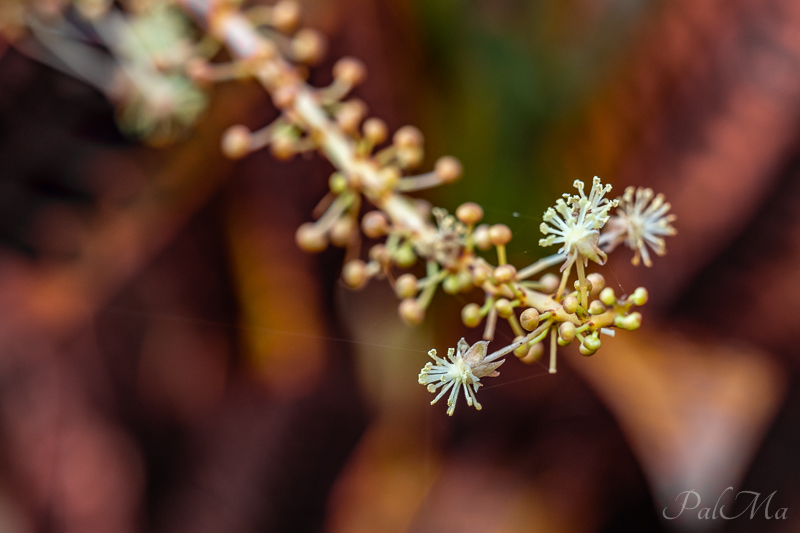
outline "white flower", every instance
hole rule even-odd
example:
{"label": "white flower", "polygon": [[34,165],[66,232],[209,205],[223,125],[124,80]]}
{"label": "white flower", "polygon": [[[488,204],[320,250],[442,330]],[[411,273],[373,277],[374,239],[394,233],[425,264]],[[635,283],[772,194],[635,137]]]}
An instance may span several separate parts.
{"label": "white flower", "polygon": [[595,175],[589,197],[584,194],[584,183],[577,179],[572,185],[578,189],[579,195],[564,194],[564,199],[557,200],[555,208],[548,208],[543,217],[544,222],[540,226],[541,232],[549,236],[540,240],[540,246],[548,246],[558,243],[564,243],[557,253],[564,257],[565,261],[561,268],[562,271],[569,267],[582,255],[585,266],[589,259],[603,265],[607,256],[598,246],[599,230],[609,219],[609,210],[617,205],[617,200],[611,201],[603,196],[611,190],[611,185],[602,185],[600,179]]}
{"label": "white flower", "polygon": [[451,391],[447,401],[448,407],[447,414],[452,415],[457,401],[459,390],[463,388],[467,404],[480,410],[481,406],[477,401],[475,394],[481,385],[480,378],[485,377],[495,377],[500,374],[496,370],[505,360],[493,361],[486,360],[488,341],[479,341],[470,347],[462,337],[457,346],[457,352],[451,347],[448,351],[448,360],[438,357],[435,349],[429,350],[429,354],[436,364],[428,362],[420,372],[418,382],[422,385],[426,385],[429,392],[433,393],[438,389],[442,389],[431,404],[435,404],[447,391]]}
{"label": "white flower", "polygon": [[666,254],[665,242],[662,237],[676,234],[676,230],[669,224],[677,218],[672,214],[666,215],[671,207],[669,203],[665,203],[663,194],[657,194],[654,199],[652,189],[628,187],[621,198],[618,209],[609,222],[607,229],[600,238],[600,244],[607,252],[611,252],[618,245],[623,242],[636,252],[631,262],[636,266],[642,261],[649,268],[652,264],[648,250],[648,246],[659,256]]}

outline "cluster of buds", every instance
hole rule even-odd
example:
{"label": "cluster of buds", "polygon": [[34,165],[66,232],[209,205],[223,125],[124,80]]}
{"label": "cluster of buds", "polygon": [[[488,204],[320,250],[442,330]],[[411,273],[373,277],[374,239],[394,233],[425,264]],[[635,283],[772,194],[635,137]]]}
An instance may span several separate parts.
{"label": "cluster of buds", "polygon": [[[318,151],[336,168],[329,180],[329,192],[318,205],[316,221],[302,224],[295,235],[298,246],[310,252],[321,252],[331,244],[348,249],[341,277],[347,286],[358,290],[373,278],[388,278],[398,297],[400,318],[412,325],[420,323],[439,285],[448,294],[481,291],[484,302],[467,304],[462,311],[463,324],[471,328],[483,326],[483,340],[470,347],[463,339],[442,359],[431,349],[432,360],[422,369],[418,382],[437,394],[433,404],[449,391],[448,414],[452,414],[461,389],[468,404],[480,409],[476,396],[482,377],[495,377],[504,357],[512,352],[527,364],[539,360],[549,342],[549,371],[556,372],[557,347],[578,341],[580,353],[589,357],[601,348],[601,335],[614,335],[615,329],[636,330],[641,325],[641,314],[633,308],[644,305],[649,297],[645,288],[618,297],[599,273],[586,273],[590,261],[602,265],[610,252],[623,243],[635,251],[633,263],[651,265],[648,247],[661,256],[665,251],[664,237],[675,233],[669,204],[649,189],[628,189],[620,199],[605,198],[612,188],[595,177],[587,196],[583,181],[573,183],[579,194],[566,194],[543,214],[541,246],[561,245],[557,252],[519,270],[507,262],[507,248],[513,233],[505,224],[481,224],[484,212],[477,203],[464,203],[452,215],[408,194],[457,180],[462,174],[461,164],[451,156],[441,157],[427,173],[415,171],[424,159],[422,132],[408,125],[391,134],[383,120],[370,116],[365,102],[347,96],[366,76],[366,67],[356,58],[341,58],[333,67],[333,82],[325,88],[307,85],[307,66],[320,60],[326,47],[322,35],[310,29],[299,29],[299,6],[292,0],[241,10],[235,2],[216,0],[178,0],[174,3],[139,0],[146,7],[130,8],[127,21],[104,0],[78,0],[74,7],[95,23],[115,55],[142,58],[150,72],[165,73],[180,63],[182,78],[199,87],[215,81],[234,78],[254,78],[267,90],[281,116],[256,132],[236,124],[223,135],[221,151],[234,160],[267,146],[278,159],[289,159],[299,153]],[[141,46],[146,40],[136,28],[139,22],[179,10],[192,16],[208,32],[199,43],[192,43],[177,23],[160,28],[172,37],[156,48],[125,44],[128,34],[134,35]],[[488,355],[488,343],[494,339],[498,320],[505,320],[516,336],[513,342]],[[423,278],[406,270],[424,262]],[[222,47],[228,52],[225,62],[211,60]],[[108,28],[127,28],[113,41]],[[480,254],[494,250],[496,264]],[[561,264],[561,276],[544,271]],[[140,87],[139,96],[146,99],[153,95]],[[578,277],[569,285],[574,265]]]}

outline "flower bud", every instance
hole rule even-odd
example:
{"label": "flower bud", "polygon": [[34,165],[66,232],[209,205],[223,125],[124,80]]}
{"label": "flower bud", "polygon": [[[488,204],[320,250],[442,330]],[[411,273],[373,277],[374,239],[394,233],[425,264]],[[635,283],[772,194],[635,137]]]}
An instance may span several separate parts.
{"label": "flower bud", "polygon": [[399,148],[420,148],[423,143],[423,136],[419,129],[413,126],[408,125],[402,127],[395,132],[393,139],[394,144]]}
{"label": "flower bud", "polygon": [[[587,279],[585,279],[586,289],[587,293],[591,293],[593,289],[592,283]],[[576,291],[580,291],[580,281],[576,279],[573,285]]]}
{"label": "flower bud", "polygon": [[365,214],[362,220],[362,230],[366,236],[373,239],[378,238],[388,233],[389,227],[389,223],[385,213],[375,210]]}
{"label": "flower bud", "polygon": [[473,267],[472,274],[472,278],[474,286],[479,286],[483,284],[490,276],[491,272],[487,267],[481,264],[479,264]]}
{"label": "flower bud", "polygon": [[418,280],[413,274],[407,273],[399,276],[395,283],[395,292],[399,298],[411,298],[415,296],[419,290]]}
{"label": "flower bud", "polygon": [[456,211],[456,217],[463,223],[469,225],[477,224],[483,217],[483,210],[480,205],[473,202],[466,202],[458,207]]}
{"label": "flower bud", "polygon": [[354,134],[358,131],[359,126],[367,113],[367,106],[362,100],[354,99],[343,103],[341,107],[335,112],[335,118],[341,129],[349,133]]}
{"label": "flower bud", "polygon": [[600,301],[604,304],[608,306],[614,305],[616,301],[616,297],[614,291],[611,287],[607,287],[602,289],[600,293]]}
{"label": "flower bud", "polygon": [[319,32],[309,29],[301,29],[291,41],[291,48],[294,59],[303,63],[313,64],[321,60],[324,55],[326,47],[326,43],[324,37]]}
{"label": "flower bud", "polygon": [[240,159],[249,153],[251,148],[251,131],[246,126],[240,125],[234,125],[227,129],[223,135],[221,147],[223,154],[230,159]]}
{"label": "flower bud", "polygon": [[556,275],[551,273],[547,273],[539,280],[542,285],[542,292],[547,293],[552,293],[556,291],[559,285],[560,281],[559,277]]}
{"label": "flower bud", "polygon": [[388,136],[388,128],[385,122],[378,118],[373,117],[368,119],[364,122],[362,127],[363,135],[366,139],[374,144],[379,144],[385,141]]}
{"label": "flower bud", "polygon": [[400,248],[394,253],[394,260],[397,265],[401,268],[408,268],[414,265],[417,259],[417,257],[413,249],[410,245],[405,245]]}
{"label": "flower bud", "polygon": [[342,247],[346,246],[350,241],[356,226],[355,220],[350,216],[343,216],[335,221],[330,230],[330,240],[335,246]]}
{"label": "flower bud", "polygon": [[634,292],[628,299],[638,306],[642,306],[648,301],[649,295],[647,290],[643,287],[638,287]]}
{"label": "flower bud", "polygon": [[575,338],[576,334],[576,329],[573,323],[569,322],[563,322],[559,327],[558,331],[559,339],[563,340],[567,345]]}
{"label": "flower bud", "polygon": [[347,189],[348,184],[347,179],[342,173],[338,172],[333,172],[329,178],[329,182],[328,182],[330,190],[335,194],[339,194],[343,192]]}
{"label": "flower bud", "polygon": [[507,283],[513,280],[516,275],[516,270],[514,266],[509,264],[505,264],[498,267],[494,270],[493,276],[496,282],[502,284]]}
{"label": "flower bud", "polygon": [[510,317],[514,313],[514,309],[509,300],[501,298],[496,301],[494,306],[498,313],[498,316],[505,319]]}
{"label": "flower bud", "polygon": [[481,307],[474,303],[470,303],[465,306],[462,310],[461,314],[462,320],[465,326],[472,328],[477,327],[481,322],[483,317],[481,315],[480,308]]}
{"label": "flower bud", "polygon": [[625,316],[617,316],[614,321],[614,325],[620,328],[625,330],[632,331],[638,329],[641,325],[641,313],[635,312]]}
{"label": "flower bud", "polygon": [[280,135],[273,138],[270,144],[270,153],[276,158],[280,160],[287,160],[292,158],[296,152],[296,147],[295,142],[291,137],[284,135]]}
{"label": "flower bud", "polygon": [[450,183],[459,179],[463,172],[463,167],[459,160],[451,156],[443,156],[437,160],[434,169],[436,176],[444,183]]}
{"label": "flower bud", "polygon": [[295,0],[281,0],[274,5],[272,12],[272,25],[281,32],[288,33],[292,31],[298,24],[300,16],[300,6]]}
{"label": "flower bud", "polygon": [[603,276],[599,273],[594,272],[587,275],[587,280],[591,282],[592,290],[591,292],[592,296],[596,296],[599,292],[603,290],[605,286],[605,280]]}
{"label": "flower bud", "polygon": [[562,305],[566,312],[571,314],[576,312],[578,308],[579,304],[578,299],[573,296],[569,296],[563,300]]}
{"label": "flower bud", "polygon": [[597,350],[591,350],[585,343],[580,345],[579,350],[580,353],[585,356],[590,356],[595,354]]}
{"label": "flower bud", "polygon": [[521,358],[521,361],[526,364],[532,364],[540,359],[544,352],[544,346],[542,342],[538,342],[530,348],[525,356]]}
{"label": "flower bud", "polygon": [[305,251],[315,253],[320,252],[326,249],[328,245],[328,240],[326,234],[322,231],[314,224],[310,222],[306,222],[298,228],[295,235],[295,239],[298,246]]}
{"label": "flower bud", "polygon": [[397,152],[397,157],[398,163],[401,168],[415,168],[419,166],[423,160],[424,154],[423,150],[420,148],[407,147],[403,148],[399,148]]}
{"label": "flower bud", "polygon": [[606,311],[604,304],[599,300],[593,300],[589,306],[589,313],[592,315],[599,315]]}
{"label": "flower bud", "polygon": [[391,261],[391,257],[388,250],[385,245],[381,244],[375,244],[370,250],[369,254],[371,259],[376,261],[382,265],[387,265]]}
{"label": "flower bud", "polygon": [[510,241],[512,237],[512,233],[509,227],[504,224],[494,224],[489,230],[489,238],[491,243],[496,246],[505,245]]}
{"label": "flower bud", "polygon": [[409,325],[418,325],[424,320],[425,314],[425,310],[414,298],[407,298],[401,302],[398,309],[401,319]]}
{"label": "flower bud", "polygon": [[454,274],[450,274],[444,278],[442,284],[442,288],[446,294],[456,294],[460,291],[461,287],[460,281],[458,277]]}
{"label": "flower bud", "polygon": [[349,57],[345,57],[338,60],[333,67],[333,74],[334,78],[352,86],[359,84],[366,78],[366,68],[363,62],[357,58]]}
{"label": "flower bud", "polygon": [[356,259],[347,262],[344,266],[342,272],[342,279],[347,286],[354,289],[359,289],[363,287],[368,278],[366,264],[361,259]]}
{"label": "flower bud", "polygon": [[588,336],[584,338],[583,344],[586,348],[586,349],[592,353],[596,352],[601,346],[601,342],[597,333]]}
{"label": "flower bud", "polygon": [[476,246],[481,250],[485,251],[490,249],[492,245],[489,235],[489,226],[485,224],[481,224],[475,228],[473,234],[473,238]]}
{"label": "flower bud", "polygon": [[520,324],[525,330],[529,331],[533,331],[538,326],[540,319],[540,315],[537,309],[533,308],[529,308],[522,312],[520,319]]}

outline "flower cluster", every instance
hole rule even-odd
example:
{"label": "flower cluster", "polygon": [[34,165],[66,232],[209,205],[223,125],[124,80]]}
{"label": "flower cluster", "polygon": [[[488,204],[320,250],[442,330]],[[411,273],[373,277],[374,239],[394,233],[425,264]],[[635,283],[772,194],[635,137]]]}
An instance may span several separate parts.
{"label": "flower cluster", "polygon": [[[242,125],[232,125],[222,138],[221,151],[234,160],[267,146],[278,159],[316,150],[336,168],[329,180],[329,192],[319,204],[317,220],[300,225],[295,236],[300,248],[319,253],[332,244],[348,249],[341,279],[356,290],[375,277],[388,279],[400,300],[399,316],[409,324],[420,323],[439,285],[448,294],[481,292],[483,303],[470,302],[462,309],[463,324],[474,329],[484,323],[483,340],[469,346],[464,339],[442,359],[431,349],[432,360],[420,371],[419,382],[440,399],[449,392],[447,413],[452,415],[461,389],[468,404],[480,409],[476,396],[481,378],[496,376],[505,355],[512,352],[526,364],[539,360],[549,344],[549,370],[555,373],[557,347],[577,342],[583,355],[592,355],[602,346],[600,335],[613,335],[616,329],[635,330],[641,325],[641,314],[633,309],[647,302],[647,290],[638,287],[631,295],[617,296],[599,273],[586,273],[590,261],[602,265],[610,252],[623,243],[635,251],[633,262],[651,266],[650,249],[660,256],[666,251],[663,237],[676,234],[669,204],[649,189],[628,188],[619,200],[605,197],[612,189],[595,177],[587,195],[583,181],[575,181],[576,195],[566,194],[543,214],[541,246],[562,245],[556,253],[518,270],[507,261],[506,247],[512,239],[511,229],[502,224],[480,224],[484,214],[481,206],[467,201],[450,214],[408,194],[457,180],[462,174],[461,164],[451,156],[440,157],[431,171],[416,172],[424,159],[422,132],[408,125],[392,133],[380,118],[370,117],[365,103],[348,95],[368,74],[359,59],[341,58],[333,66],[333,81],[324,88],[306,84],[306,66],[319,61],[325,49],[323,36],[309,28],[299,28],[299,6],[294,0],[282,0],[272,6],[239,7],[239,3],[208,0],[128,0],[114,3],[103,0],[58,0],[42,3],[13,0],[0,11],[0,31],[14,43],[27,30],[73,74],[94,84],[120,105],[120,116],[129,131],[153,140],[168,138],[190,126],[206,105],[205,87],[215,81],[253,78],[269,93],[280,117],[254,132]],[[500,320],[506,321],[516,337],[513,342],[487,356],[487,350]],[[90,28],[104,51],[84,38],[83,27]],[[199,40],[191,19],[207,30]],[[424,276],[408,270],[423,262]],[[561,277],[545,271],[560,264]],[[481,254],[494,249],[495,262]],[[578,277],[569,285],[573,265]],[[85,19],[80,26],[72,23],[76,16]]]}

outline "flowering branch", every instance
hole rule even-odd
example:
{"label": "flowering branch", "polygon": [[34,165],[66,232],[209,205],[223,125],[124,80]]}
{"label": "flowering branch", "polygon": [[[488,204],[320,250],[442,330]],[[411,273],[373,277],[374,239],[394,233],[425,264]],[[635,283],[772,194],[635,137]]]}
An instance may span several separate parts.
{"label": "flowering branch", "polygon": [[[605,198],[612,188],[594,177],[588,196],[583,181],[574,181],[578,195],[567,194],[543,215],[541,246],[562,245],[556,253],[518,270],[507,262],[507,247],[513,232],[504,224],[482,225],[483,209],[472,201],[459,206],[453,215],[409,197],[408,193],[452,182],[461,176],[462,166],[454,157],[441,157],[430,172],[412,174],[423,159],[423,136],[418,129],[406,125],[395,132],[388,146],[389,129],[380,118],[368,118],[365,104],[346,95],[367,76],[365,67],[358,59],[343,58],[334,65],[331,85],[320,88],[307,85],[301,64],[318,62],[325,48],[322,36],[308,28],[295,31],[299,21],[299,6],[290,0],[245,11],[229,0],[179,0],[175,3],[151,1],[148,9],[130,8],[126,16],[100,0],[75,1],[75,7],[90,19],[134,89],[118,98],[148,102],[141,113],[156,112],[158,117],[173,116],[183,100],[166,90],[154,91],[154,87],[173,87],[163,80],[181,80],[192,92],[215,80],[251,77],[262,85],[282,114],[276,121],[255,132],[236,124],[223,135],[222,151],[231,158],[240,158],[266,146],[281,160],[315,149],[336,167],[329,181],[330,192],[323,201],[324,211],[315,221],[301,225],[295,236],[300,248],[319,253],[331,244],[348,248],[348,257],[361,257],[359,228],[368,239],[380,240],[369,247],[367,260],[351,259],[344,264],[341,278],[350,288],[362,288],[371,278],[388,278],[400,300],[399,314],[408,324],[420,324],[439,285],[448,295],[477,289],[483,293],[483,304],[469,303],[462,310],[462,322],[472,329],[484,324],[483,340],[471,347],[462,339],[444,360],[431,350],[433,361],[422,369],[418,382],[437,394],[432,404],[449,391],[447,414],[452,414],[461,389],[468,404],[481,409],[475,395],[484,377],[493,377],[510,352],[529,364],[541,358],[549,335],[549,372],[556,373],[557,348],[578,341],[582,355],[593,355],[601,346],[600,334],[613,335],[615,329],[636,330],[641,325],[641,314],[632,308],[645,305],[648,295],[643,287],[619,298],[598,273],[586,273],[590,260],[602,266],[612,250],[622,243],[636,251],[632,263],[651,266],[648,246],[659,256],[666,252],[663,237],[675,233],[669,204],[650,190],[628,188],[621,199]],[[176,33],[168,42],[183,43],[182,70],[166,59],[161,48],[146,47],[142,23],[160,9],[174,9],[177,5],[208,31],[203,40],[194,44],[181,24],[161,25],[158,30]],[[493,339],[498,319],[505,320],[516,336],[512,343],[488,355],[488,342]],[[426,276],[420,279],[407,271],[395,279],[395,270],[411,268],[418,260],[426,264]],[[223,46],[232,58],[227,64],[208,60]],[[477,254],[495,248],[497,266]],[[549,272],[531,279],[561,262],[561,278]],[[367,203],[375,207],[358,220],[361,208]],[[570,285],[573,264],[578,278]],[[68,19],[56,17],[59,28]]]}

